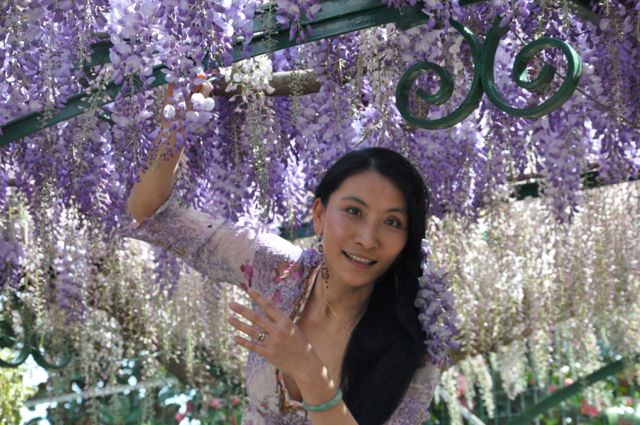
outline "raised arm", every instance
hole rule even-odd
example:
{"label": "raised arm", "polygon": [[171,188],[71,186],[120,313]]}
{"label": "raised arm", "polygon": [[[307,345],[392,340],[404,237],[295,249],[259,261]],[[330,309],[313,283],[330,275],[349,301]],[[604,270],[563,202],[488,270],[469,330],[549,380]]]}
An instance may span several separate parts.
{"label": "raised arm", "polygon": [[[132,189],[127,202],[128,211],[137,223],[122,230],[122,236],[137,239],[166,249],[180,257],[189,265],[203,274],[222,282],[236,284],[244,288],[252,286],[266,294],[276,277],[277,270],[286,270],[300,257],[301,249],[275,235],[261,233],[249,228],[245,228],[182,205],[177,196],[172,194],[177,168],[184,149],[176,149],[176,140],[178,135],[171,122],[163,118],[161,124],[168,137],[167,143],[160,143],[160,134],[156,140],[156,150],[151,154],[148,169],[140,175],[140,179]],[[202,93],[206,98],[212,90],[211,84],[204,83],[194,89],[192,93]],[[169,104],[173,93],[173,87],[169,85],[163,104]]]}
{"label": "raised arm", "polygon": [[[138,222],[150,217],[170,196],[175,180],[176,172],[185,147],[176,150],[177,133],[172,127],[172,122],[166,119],[162,113],[161,130],[155,140],[155,150],[151,153],[147,170],[141,174],[139,180],[133,187],[127,201],[127,208],[131,216]],[[206,82],[194,88],[193,93],[201,92],[205,97],[212,91],[212,85]],[[164,99],[163,108],[170,103],[173,93],[173,84],[169,84]],[[160,141],[163,134],[167,137],[166,143],[161,144]]]}

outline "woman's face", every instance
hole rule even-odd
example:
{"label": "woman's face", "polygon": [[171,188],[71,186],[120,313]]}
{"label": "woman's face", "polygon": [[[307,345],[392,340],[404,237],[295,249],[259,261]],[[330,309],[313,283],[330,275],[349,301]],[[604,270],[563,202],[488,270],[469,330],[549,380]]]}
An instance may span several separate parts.
{"label": "woman's face", "polygon": [[326,208],[317,198],[313,205],[313,222],[316,233],[322,235],[326,263],[332,283],[342,284],[353,287],[361,287],[371,284],[388,269],[406,245],[408,220],[407,206],[402,193],[390,180],[375,171],[368,170],[349,177],[330,195]]}

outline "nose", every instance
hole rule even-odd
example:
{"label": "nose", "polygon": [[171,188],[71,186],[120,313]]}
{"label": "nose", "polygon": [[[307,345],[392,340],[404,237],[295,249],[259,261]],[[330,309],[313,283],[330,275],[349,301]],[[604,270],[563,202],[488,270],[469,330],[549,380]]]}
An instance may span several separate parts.
{"label": "nose", "polygon": [[355,241],[364,249],[372,249],[378,247],[379,241],[377,232],[377,228],[374,224],[366,224],[360,225],[356,234]]}

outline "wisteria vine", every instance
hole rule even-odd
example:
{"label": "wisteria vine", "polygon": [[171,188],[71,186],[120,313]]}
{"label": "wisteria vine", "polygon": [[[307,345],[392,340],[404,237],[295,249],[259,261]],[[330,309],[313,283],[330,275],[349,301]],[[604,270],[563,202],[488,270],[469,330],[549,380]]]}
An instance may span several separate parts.
{"label": "wisteria vine", "polygon": [[[339,155],[362,146],[386,146],[403,153],[421,170],[430,188],[434,220],[460,220],[465,226],[478,225],[486,211],[503,207],[515,184],[535,179],[541,184],[543,212],[536,219],[568,224],[577,220],[586,204],[581,187],[585,173],[596,171],[600,183],[614,184],[637,178],[640,171],[640,6],[621,0],[604,0],[583,11],[532,0],[479,2],[463,8],[457,0],[421,2],[427,23],[406,29],[389,24],[301,45],[233,63],[238,54],[248,53],[256,16],[272,17],[277,27],[265,28],[267,40],[273,28],[289,28],[289,38],[302,44],[313,31],[313,18],[322,13],[323,3],[315,0],[241,1],[133,0],[27,1],[0,0],[0,126],[36,111],[51,119],[75,93],[87,94],[88,112],[0,148],[0,292],[27,293],[37,314],[45,318],[52,311],[63,310],[64,323],[90,323],[107,314],[118,317],[128,297],[140,290],[145,314],[157,321],[142,344],[149,354],[171,346],[193,354],[184,344],[196,344],[209,350],[203,329],[218,319],[215,305],[203,306],[207,318],[182,317],[180,326],[195,326],[189,343],[169,331],[169,318],[153,316],[157,310],[179,315],[179,304],[196,302],[183,286],[196,283],[175,259],[160,251],[134,259],[116,235],[130,220],[125,211],[126,196],[157,142],[161,115],[170,120],[186,150],[176,189],[185,202],[214,215],[252,226],[266,225],[273,231],[298,226],[308,220],[309,198],[321,174]],[[585,68],[578,92],[560,109],[535,121],[511,117],[485,100],[467,119],[450,129],[430,131],[405,125],[394,103],[395,86],[406,69],[418,61],[431,61],[448,69],[457,84],[450,103],[429,107],[412,98],[412,106],[424,116],[437,118],[448,113],[465,97],[474,71],[465,40],[447,24],[451,17],[484,36],[498,14],[509,28],[496,54],[495,74],[501,91],[514,106],[543,101],[548,93],[532,94],[516,87],[510,77],[514,56],[528,43],[545,34],[567,41],[580,53]],[[489,270],[466,270],[456,259],[468,254],[434,244],[434,257],[441,248],[440,264],[451,271],[460,305],[474,306],[474,300],[488,297],[511,308],[500,317],[523,317],[521,299],[504,299],[526,277],[494,279]],[[188,113],[185,101],[202,71],[228,94],[199,100]],[[534,363],[544,370],[550,361],[541,348],[549,345],[552,322],[540,323],[531,341]],[[89,66],[93,43],[110,41],[109,63]],[[607,283],[637,296],[637,281],[625,281],[613,264]],[[533,76],[546,61],[563,69],[562,56],[546,50],[530,65]],[[543,279],[573,286],[577,262]],[[513,241],[518,232],[507,227],[498,241],[503,254],[523,249]],[[463,348],[494,349],[488,329],[474,340],[463,338]],[[290,96],[272,96],[274,73],[287,73]],[[160,76],[175,85],[174,94],[163,108],[164,87],[151,88]],[[296,71],[311,71],[321,88],[308,91]],[[550,291],[537,307],[529,312],[537,320],[554,299]],[[550,252],[573,239],[539,237]],[[112,325],[126,334],[140,322],[125,314],[126,319]],[[504,286],[458,288],[472,277]],[[122,85],[118,95],[100,107],[111,82]],[[213,295],[208,292],[202,299],[224,302],[228,294],[217,286]],[[425,90],[437,90],[439,80],[426,75],[419,82]],[[397,9],[416,6],[416,0],[380,2]],[[505,271],[525,260],[500,257]],[[237,367],[238,353],[230,353],[226,366]],[[476,313],[462,310],[462,325]],[[86,273],[101,278],[84,282]],[[609,271],[591,271],[603,279]],[[478,379],[487,381],[485,372],[477,372]],[[487,362],[475,359],[479,371]],[[511,382],[514,394],[522,387]],[[615,231],[632,232],[623,225]]]}

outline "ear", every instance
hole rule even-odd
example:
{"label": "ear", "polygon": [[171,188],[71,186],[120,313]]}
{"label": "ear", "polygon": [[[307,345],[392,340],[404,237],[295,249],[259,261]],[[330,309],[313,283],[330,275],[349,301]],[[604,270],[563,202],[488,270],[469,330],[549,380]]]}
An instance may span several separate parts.
{"label": "ear", "polygon": [[312,205],[312,216],[313,226],[314,230],[317,235],[323,235],[325,215],[326,211],[321,199],[316,197]]}

